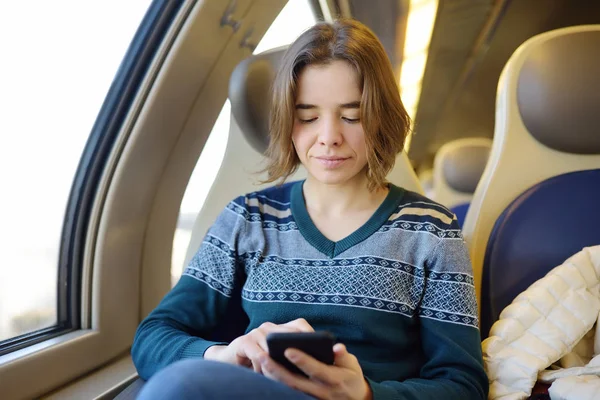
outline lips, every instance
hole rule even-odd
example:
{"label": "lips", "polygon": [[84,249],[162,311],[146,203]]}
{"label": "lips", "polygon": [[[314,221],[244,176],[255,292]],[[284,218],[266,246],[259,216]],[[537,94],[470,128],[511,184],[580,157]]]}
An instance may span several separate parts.
{"label": "lips", "polygon": [[346,157],[330,156],[332,157],[315,157],[320,160],[331,161],[341,161],[347,159]]}
{"label": "lips", "polygon": [[342,165],[348,158],[336,156],[324,156],[320,157],[315,157],[316,160],[324,167],[328,169],[331,169],[336,168]]}

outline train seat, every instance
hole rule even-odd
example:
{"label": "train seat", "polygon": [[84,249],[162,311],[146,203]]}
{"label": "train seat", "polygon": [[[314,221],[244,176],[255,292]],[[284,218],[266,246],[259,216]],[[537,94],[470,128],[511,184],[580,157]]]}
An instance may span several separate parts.
{"label": "train seat", "polygon": [[534,37],[522,44],[511,57],[503,70],[498,84],[495,133],[489,161],[471,202],[463,229],[473,264],[476,288],[480,303],[482,337],[487,337],[490,327],[498,318],[501,311],[523,290],[584,247],[600,244],[600,127],[600,73],[600,52],[600,25],[571,27],[547,32]]}
{"label": "train seat", "polygon": [[485,138],[464,138],[448,142],[439,149],[434,159],[432,194],[433,199],[449,208],[456,216],[459,223],[462,227],[471,199],[483,172],[489,156],[492,140]]}

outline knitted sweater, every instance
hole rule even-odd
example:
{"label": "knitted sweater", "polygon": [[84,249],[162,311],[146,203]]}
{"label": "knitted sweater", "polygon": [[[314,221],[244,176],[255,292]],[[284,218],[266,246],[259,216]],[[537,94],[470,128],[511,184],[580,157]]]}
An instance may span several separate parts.
{"label": "knitted sweater", "polygon": [[329,330],[357,357],[376,399],[487,399],[488,383],[483,367],[472,268],[455,216],[445,208],[420,195],[392,185],[384,202],[364,225],[344,239],[334,242],[323,236],[310,219],[303,199],[302,180],[241,196],[229,203],[208,232],[198,252],[184,271],[180,281],[138,328],[132,350],[133,359],[141,377],[147,379],[160,369],[178,360],[202,356],[210,345],[223,344],[267,322],[279,324],[303,317],[317,330]]}

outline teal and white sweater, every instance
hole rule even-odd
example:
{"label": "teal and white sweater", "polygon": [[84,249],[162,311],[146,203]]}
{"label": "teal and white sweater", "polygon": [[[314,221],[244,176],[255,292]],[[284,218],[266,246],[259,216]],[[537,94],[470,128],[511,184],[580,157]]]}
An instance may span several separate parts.
{"label": "teal and white sweater", "polygon": [[488,383],[483,367],[472,270],[460,229],[452,213],[445,208],[417,194],[391,185],[388,196],[369,221],[355,232],[337,243],[323,236],[311,221],[304,202],[301,182],[293,182],[236,198],[228,205],[208,232],[203,243],[178,283],[138,328],[132,350],[133,359],[141,377],[147,379],[163,367],[180,359],[202,356],[211,345],[224,343],[269,321],[278,324],[303,317],[317,330],[331,331],[357,357],[373,391],[374,399],[487,399]]}

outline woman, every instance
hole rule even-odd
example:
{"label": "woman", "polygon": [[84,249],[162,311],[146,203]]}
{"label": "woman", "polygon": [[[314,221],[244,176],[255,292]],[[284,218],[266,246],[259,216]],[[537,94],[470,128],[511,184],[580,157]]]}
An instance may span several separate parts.
{"label": "woman", "polygon": [[[390,63],[380,42],[369,29],[354,20],[341,20],[332,24],[321,23],[306,31],[288,49],[274,83],[267,182],[284,181],[301,163],[309,174],[305,181],[282,184],[237,198],[230,203],[215,222],[178,284],[140,325],[131,352],[141,378],[150,379],[140,398],[182,398],[397,399],[484,399],[489,386],[483,369],[471,266],[455,217],[445,208],[421,196],[384,181],[402,147],[409,128],[409,118],[401,102]],[[269,358],[265,337],[270,332],[307,332],[324,329],[335,334],[340,343],[334,347],[335,365],[325,365],[292,348],[285,355],[310,378],[292,374]],[[219,337],[219,327],[228,321],[244,323],[245,332],[231,341]]]}

